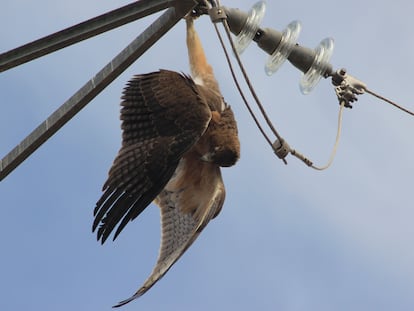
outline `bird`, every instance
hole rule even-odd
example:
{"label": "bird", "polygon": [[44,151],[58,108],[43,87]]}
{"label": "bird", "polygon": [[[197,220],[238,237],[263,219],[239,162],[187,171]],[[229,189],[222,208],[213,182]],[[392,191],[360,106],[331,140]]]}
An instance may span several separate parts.
{"label": "bird", "polygon": [[163,276],[191,245],[208,223],[220,213],[225,199],[225,188],[220,168],[234,166],[240,157],[240,144],[235,116],[230,106],[225,102],[211,66],[208,62],[199,37],[194,26],[195,15],[189,14],[186,18],[186,39],[191,75],[163,69],[149,73],[136,75],[126,84],[121,99],[121,113],[122,145],[109,171],[107,179],[102,188],[103,194],[95,205],[92,230],[97,232],[97,239],[103,244],[114,230],[114,241],[126,225],[140,215],[143,210],[153,202],[160,208],[161,220],[161,243],[158,258],[152,272],[140,288],[129,298],[118,303],[113,307],[120,307],[143,295]]}

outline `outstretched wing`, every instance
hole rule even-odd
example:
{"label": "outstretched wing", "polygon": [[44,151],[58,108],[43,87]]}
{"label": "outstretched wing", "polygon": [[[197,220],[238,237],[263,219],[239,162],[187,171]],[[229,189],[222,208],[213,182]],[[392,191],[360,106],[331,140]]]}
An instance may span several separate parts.
{"label": "outstretched wing", "polygon": [[156,199],[156,203],[160,206],[161,212],[161,221],[162,225],[161,244],[157,262],[151,274],[141,287],[134,295],[113,307],[119,307],[141,296],[153,286],[158,280],[162,278],[171,267],[191,245],[211,219],[217,215],[221,209],[225,198],[225,190],[219,167],[211,163],[201,161],[198,155],[190,152],[181,160],[174,176],[168,183],[165,188]]}
{"label": "outstretched wing", "polygon": [[135,76],[128,84],[123,93],[121,115],[123,135],[122,146],[109,172],[109,176],[103,187],[104,193],[96,205],[94,212],[95,219],[93,225],[94,232],[100,223],[96,238],[104,243],[117,224],[114,240],[127,223],[135,218],[149,205],[165,186],[173,174],[183,154],[191,148],[205,131],[211,118],[211,112],[204,99],[199,93],[197,87],[191,78],[172,71],[161,70],[148,74]]}

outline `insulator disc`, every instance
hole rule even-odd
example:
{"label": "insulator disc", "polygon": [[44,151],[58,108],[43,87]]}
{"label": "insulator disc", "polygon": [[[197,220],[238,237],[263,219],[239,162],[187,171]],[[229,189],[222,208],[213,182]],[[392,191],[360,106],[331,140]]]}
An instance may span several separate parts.
{"label": "insulator disc", "polygon": [[250,10],[245,24],[243,28],[235,40],[235,46],[237,52],[240,56],[243,52],[251,42],[255,36],[258,30],[262,20],[265,14],[266,6],[265,1],[260,1],[253,5],[253,6]]}
{"label": "insulator disc", "polygon": [[270,55],[265,65],[265,70],[266,74],[270,76],[276,72],[286,60],[290,54],[293,48],[297,42],[301,29],[301,25],[299,21],[293,21],[286,27],[282,34],[281,40],[278,46],[271,56]]}
{"label": "insulator disc", "polygon": [[324,41],[323,39],[315,50],[316,54],[313,63],[307,72],[303,76],[299,84],[300,90],[304,95],[310,93],[320,80],[326,71],[329,66],[329,61],[332,55],[334,47],[334,42],[332,38],[325,38]]}

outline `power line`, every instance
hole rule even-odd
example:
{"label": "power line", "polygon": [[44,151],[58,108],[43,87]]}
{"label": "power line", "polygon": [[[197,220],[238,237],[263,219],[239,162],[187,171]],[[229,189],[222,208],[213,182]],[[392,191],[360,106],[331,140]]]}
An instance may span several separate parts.
{"label": "power line", "polygon": [[365,92],[372,95],[377,98],[386,102],[403,111],[406,113],[411,114],[409,115],[414,116],[414,112],[409,110],[410,109],[405,108],[398,104],[393,101],[390,100],[368,89],[365,89]]}

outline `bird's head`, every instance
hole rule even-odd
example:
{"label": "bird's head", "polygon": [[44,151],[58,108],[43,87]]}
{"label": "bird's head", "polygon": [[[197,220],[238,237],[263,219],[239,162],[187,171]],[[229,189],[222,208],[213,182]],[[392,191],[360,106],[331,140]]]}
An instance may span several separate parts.
{"label": "bird's head", "polygon": [[232,166],[238,161],[239,157],[239,152],[233,148],[229,148],[224,146],[216,146],[210,151],[204,154],[200,159],[204,161],[213,163],[222,167],[228,167]]}

